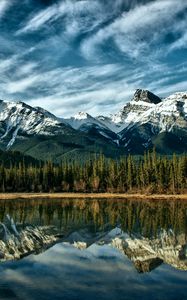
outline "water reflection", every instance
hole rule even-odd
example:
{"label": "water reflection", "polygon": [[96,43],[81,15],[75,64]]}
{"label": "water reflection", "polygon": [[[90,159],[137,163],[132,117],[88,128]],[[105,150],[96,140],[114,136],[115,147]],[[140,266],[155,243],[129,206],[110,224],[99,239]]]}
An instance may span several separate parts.
{"label": "water reflection", "polygon": [[108,200],[104,199],[100,200],[94,200],[90,199],[86,200],[78,200],[74,199],[66,200],[47,200],[41,200],[0,200],[0,220],[3,224],[7,215],[11,216],[17,225],[24,227],[28,224],[32,224],[34,226],[45,226],[54,225],[64,232],[72,231],[77,228],[86,227],[95,232],[106,229],[107,226],[113,228],[119,224],[122,230],[129,233],[138,233],[148,238],[157,237],[161,229],[167,231],[171,229],[176,235],[181,233],[184,234],[184,238],[186,238],[187,228],[187,201],[174,200],[154,201],[149,200],[144,201],[122,200]]}
{"label": "water reflection", "polygon": [[81,251],[70,245],[64,244],[57,244],[46,252],[35,256],[32,255],[18,262],[2,264],[0,268],[0,299],[23,300],[27,299],[30,300],[58,300],[56,299],[73,300],[78,299],[85,300],[89,299],[94,300],[114,300],[118,299],[122,300],[126,299],[165,300],[181,300],[186,299],[187,291],[187,280],[186,273],[176,270],[166,265],[162,265],[157,269],[150,273],[146,273],[139,275],[135,270],[130,260],[129,260],[117,250],[108,246],[96,247],[91,246],[91,248]]}
{"label": "water reflection", "polygon": [[113,299],[138,299],[141,294],[141,299],[187,299],[187,272],[186,248],[187,216],[187,202],[178,200],[151,201],[115,200],[93,200],[89,199],[81,200],[42,200],[18,200],[0,201],[0,260],[5,263],[0,263],[0,299],[26,299],[30,300],[41,299]]}

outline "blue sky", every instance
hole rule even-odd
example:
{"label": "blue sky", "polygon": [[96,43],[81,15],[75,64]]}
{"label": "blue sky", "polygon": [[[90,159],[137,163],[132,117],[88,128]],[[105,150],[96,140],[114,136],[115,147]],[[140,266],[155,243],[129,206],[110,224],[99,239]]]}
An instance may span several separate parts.
{"label": "blue sky", "polygon": [[175,92],[187,90],[187,0],[179,0],[70,0],[0,0],[0,98],[8,100],[21,100],[31,105],[44,107],[59,116],[67,117],[79,111],[86,111],[94,115],[113,113],[118,111],[132,96],[136,88],[143,88],[148,89],[163,97]]}

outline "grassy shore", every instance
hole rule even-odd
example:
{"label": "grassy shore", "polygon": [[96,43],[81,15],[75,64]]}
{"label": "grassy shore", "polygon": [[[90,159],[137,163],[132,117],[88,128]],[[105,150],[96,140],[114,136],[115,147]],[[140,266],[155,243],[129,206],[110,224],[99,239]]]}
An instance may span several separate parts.
{"label": "grassy shore", "polygon": [[95,199],[102,198],[123,199],[153,199],[157,200],[166,199],[164,200],[173,199],[171,200],[177,199],[175,200],[180,199],[187,200],[187,194],[179,194],[175,195],[169,194],[171,195],[163,194],[133,194],[103,193],[0,193],[0,200],[3,199],[33,199],[41,198],[46,199],[46,198],[53,199],[66,199],[70,198],[79,199],[88,198]]}

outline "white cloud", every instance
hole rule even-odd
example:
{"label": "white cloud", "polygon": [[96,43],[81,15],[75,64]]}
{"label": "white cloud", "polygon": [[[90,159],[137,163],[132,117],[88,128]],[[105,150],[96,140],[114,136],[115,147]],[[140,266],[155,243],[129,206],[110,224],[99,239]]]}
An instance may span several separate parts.
{"label": "white cloud", "polygon": [[4,14],[11,4],[12,3],[8,0],[1,0],[0,3],[0,17]]}
{"label": "white cloud", "polygon": [[17,92],[23,92],[30,87],[34,85],[33,84],[37,82],[39,78],[38,79],[38,75],[32,75],[28,77],[20,80],[14,81],[12,81],[3,86],[9,94],[19,93]]}
{"label": "white cloud", "polygon": [[[1,86],[13,99],[20,99],[19,93],[30,96],[21,99],[34,106],[41,106],[60,117],[69,117],[79,111],[86,111],[93,115],[97,115],[102,114],[106,115],[117,112],[123,107],[126,102],[130,100],[134,92],[138,88],[145,88],[156,92],[159,96],[168,95],[176,91],[184,90],[186,82],[169,85],[170,80],[182,72],[186,73],[186,66],[180,68],[175,70],[176,74],[172,74],[173,70],[164,65],[146,66],[143,70],[141,67],[134,70],[126,70],[124,73],[124,67],[117,64],[99,65],[91,67],[73,68],[68,67],[55,69],[45,72],[40,71],[34,63],[29,63],[21,68],[21,73],[15,74],[18,78],[5,83]],[[164,73],[164,78],[159,80],[155,79],[160,73]],[[152,78],[149,82],[145,85],[145,79]],[[30,92],[35,89],[35,94],[33,98],[33,91],[30,95]]]}
{"label": "white cloud", "polygon": [[0,60],[0,72],[3,72],[9,69],[15,61],[15,59],[13,58],[7,58],[9,59]]}
{"label": "white cloud", "polygon": [[34,31],[41,27],[42,26],[51,19],[55,17],[58,11],[56,3],[55,5],[44,10],[40,12],[32,18],[28,22],[24,28],[20,29],[17,33],[18,34],[23,33],[29,31]]}
{"label": "white cloud", "polygon": [[146,55],[149,54],[154,55],[153,52],[149,53],[149,48],[151,43],[155,40],[159,39],[163,32],[165,33],[168,27],[173,29],[175,32],[175,25],[173,21],[174,16],[179,12],[184,10],[187,6],[187,2],[182,1],[166,0],[157,0],[159,1],[152,2],[145,5],[139,5],[132,9],[128,12],[124,13],[121,17],[117,18],[113,23],[101,29],[93,36],[83,42],[81,49],[84,56],[89,59],[95,56],[100,46],[106,42],[111,37],[121,52],[127,54],[130,58],[145,59]]}
{"label": "white cloud", "polygon": [[16,76],[23,76],[27,75],[31,73],[37,68],[38,64],[39,63],[33,62],[30,62],[26,63],[22,65],[17,69]]}
{"label": "white cloud", "polygon": [[[87,0],[77,1],[77,2],[70,0],[65,0],[67,1],[62,1],[58,4],[54,4],[51,6],[39,12],[35,15],[30,18],[24,27],[17,31],[17,35],[31,31],[35,31],[39,29],[43,26],[62,17],[66,18],[63,20],[65,23],[66,34],[70,35],[74,35],[78,32],[82,30],[84,31],[88,29],[90,30],[97,26],[97,25],[101,23],[103,18],[105,19],[106,17],[99,2],[95,0],[91,1]],[[81,17],[84,13],[84,18]]]}
{"label": "white cloud", "polygon": [[174,84],[165,85],[164,87],[160,88],[159,87],[159,92],[164,95],[168,95],[172,93],[184,91],[187,91],[187,81],[185,80]]}
{"label": "white cloud", "polygon": [[[3,88],[8,93],[12,95],[16,93],[22,93],[27,90],[31,88],[36,89],[38,88],[44,92],[46,91],[50,93],[61,93],[61,95],[65,93],[73,93],[80,89],[92,89],[98,85],[97,82],[104,78],[105,81],[105,76],[111,76],[117,73],[121,68],[119,65],[113,64],[79,68],[73,68],[69,67],[53,69],[49,71],[39,71],[37,62],[28,62],[27,64],[21,65],[18,69],[16,66],[16,71],[11,79],[8,78],[6,82],[3,84]],[[2,68],[8,68],[12,67],[13,62],[18,66],[18,61],[13,61],[13,59],[8,59],[10,60],[0,62],[0,72]],[[87,83],[85,86],[85,82]],[[99,85],[101,84],[99,81]]]}
{"label": "white cloud", "polygon": [[[29,100],[29,104],[35,106],[42,101],[42,106],[46,109],[61,117],[67,117],[75,114],[76,111],[87,111],[94,115],[103,114],[108,115],[111,111],[116,113],[124,104],[126,99],[132,95],[135,89],[141,86],[141,81],[137,80],[133,83],[128,83],[128,75],[126,78],[115,81],[111,78],[107,80],[101,81],[100,77],[104,76],[104,72],[110,66],[104,67],[97,79],[92,81],[92,76],[96,76],[97,70],[102,69],[102,67],[95,68],[83,68],[83,70],[64,70],[61,75],[56,71],[56,81],[53,75],[54,86],[51,91],[50,89],[51,94],[47,96],[37,97]],[[50,81],[49,76],[53,76],[49,73],[45,75],[46,79]]]}
{"label": "white cloud", "polygon": [[[15,99],[21,99],[35,105],[40,105],[60,116],[69,116],[80,110],[85,110],[94,115],[118,111],[131,96],[136,88],[146,88],[156,92],[160,95],[183,89],[185,83],[169,85],[171,79],[173,83],[185,77],[186,67],[174,66],[173,62],[167,62],[166,57],[168,53],[169,45],[163,42],[166,33],[172,33],[180,38],[170,46],[170,51],[187,46],[186,20],[182,18],[176,22],[176,15],[187,7],[187,2],[182,0],[157,0],[140,5],[140,1],[127,0],[130,10],[121,15],[119,8],[124,4],[124,0],[109,1],[108,9],[105,1],[93,0],[76,1],[72,0],[64,0],[36,13],[36,10],[27,16],[27,20],[13,38],[2,35],[0,39],[6,53],[12,53],[12,49],[19,54],[0,59],[1,95]],[[81,47],[82,55],[92,62],[82,63],[82,58],[79,62],[80,49],[77,43],[70,43],[74,37],[78,37],[79,33],[85,33],[75,42],[83,40]],[[8,6],[1,7],[1,3],[8,3],[12,0],[0,1],[0,13],[6,11]],[[38,42],[37,30],[44,29],[43,38]],[[23,35],[30,32],[34,32],[31,38]],[[125,57],[118,63],[112,63],[120,60],[121,55]],[[106,52],[102,50],[101,46],[105,46]],[[115,47],[109,52],[110,45]],[[68,64],[70,67],[61,67]],[[161,56],[164,63],[160,61]]]}

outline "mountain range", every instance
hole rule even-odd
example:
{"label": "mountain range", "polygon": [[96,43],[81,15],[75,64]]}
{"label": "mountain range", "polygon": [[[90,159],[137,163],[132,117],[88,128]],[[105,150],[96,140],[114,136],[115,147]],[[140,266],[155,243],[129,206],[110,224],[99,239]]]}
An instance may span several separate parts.
{"label": "mountain range", "polygon": [[25,154],[41,160],[51,159],[56,162],[66,159],[73,159],[78,157],[84,159],[91,155],[102,153],[106,156],[114,158],[129,153],[138,155],[142,154],[147,150],[155,147],[157,151],[162,154],[182,153],[186,151],[187,147],[187,92],[178,92],[164,99],[160,98],[149,91],[137,89],[133,97],[118,113],[107,116],[102,115],[94,117],[85,112],[80,112],[73,117],[67,119],[58,117],[40,107],[32,107],[23,102],[11,102],[0,100],[0,149],[4,151],[19,151]]}

